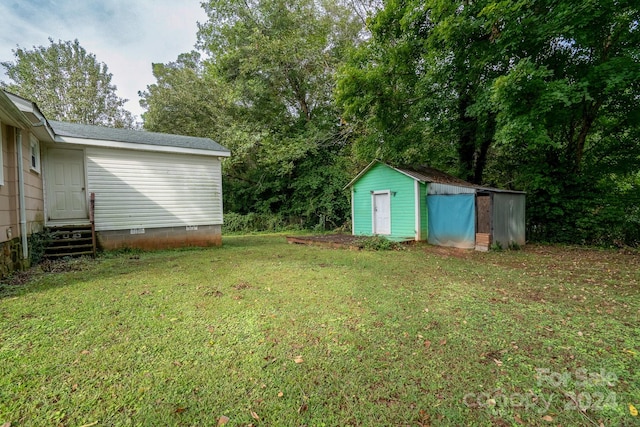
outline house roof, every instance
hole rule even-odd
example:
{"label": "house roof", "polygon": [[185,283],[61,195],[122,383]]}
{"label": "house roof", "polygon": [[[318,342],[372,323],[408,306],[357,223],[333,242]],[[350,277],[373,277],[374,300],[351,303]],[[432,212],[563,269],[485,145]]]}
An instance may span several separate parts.
{"label": "house roof", "polygon": [[17,107],[11,99],[8,92],[0,90],[0,120],[15,127],[22,128],[29,128],[32,124],[22,111]]}
{"label": "house roof", "polygon": [[353,179],[344,187],[345,189],[350,187],[375,165],[380,164],[384,165],[417,181],[424,183],[434,183],[465,187],[471,188],[482,191],[526,194],[520,191],[500,189],[473,184],[453,176],[434,168],[427,166],[413,166],[409,168],[396,168],[378,160],[374,160],[366,167]]}
{"label": "house roof", "polygon": [[228,149],[209,138],[187,136],[118,128],[110,128],[102,126],[89,125],[56,121],[48,121],[57,136],[102,141],[113,141],[127,143],[159,146],[212,151],[224,153],[229,153]]}

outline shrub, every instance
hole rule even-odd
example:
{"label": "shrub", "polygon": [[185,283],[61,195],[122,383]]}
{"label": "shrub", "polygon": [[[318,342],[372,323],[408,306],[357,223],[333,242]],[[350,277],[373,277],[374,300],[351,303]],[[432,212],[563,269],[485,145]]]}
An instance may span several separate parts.
{"label": "shrub", "polygon": [[494,251],[502,251],[503,249],[503,247],[501,243],[497,241],[493,243],[492,243],[490,247],[491,250]]}
{"label": "shrub", "polygon": [[522,249],[521,245],[514,241],[510,241],[508,245],[508,249],[511,250],[515,251],[520,250]]}
{"label": "shrub", "polygon": [[28,238],[28,244],[30,257],[30,261],[31,265],[36,265],[40,263],[44,258],[45,252],[48,246],[51,242],[53,238],[49,230],[45,230],[37,233],[32,233]]}
{"label": "shrub", "polygon": [[397,242],[389,240],[383,236],[372,236],[370,237],[365,237],[360,240],[360,245],[361,243],[363,249],[368,250],[380,251],[381,250],[401,250],[402,248],[401,244]]}
{"label": "shrub", "polygon": [[291,218],[285,218],[279,214],[261,214],[255,213],[241,214],[230,212],[224,214],[224,223],[222,229],[223,233],[241,233],[264,232],[273,232],[293,230],[297,230],[301,228],[298,222]]}

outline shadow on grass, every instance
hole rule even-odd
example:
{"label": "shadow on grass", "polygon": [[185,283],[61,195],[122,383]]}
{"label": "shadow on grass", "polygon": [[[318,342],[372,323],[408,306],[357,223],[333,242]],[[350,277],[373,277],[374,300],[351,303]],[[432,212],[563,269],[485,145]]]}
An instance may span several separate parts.
{"label": "shadow on grass", "polygon": [[[11,276],[0,280],[0,299],[22,296],[29,293],[45,291],[65,286],[71,286],[84,281],[96,274],[100,274],[102,279],[117,278],[145,267],[149,264],[164,263],[176,257],[188,256],[189,253],[198,253],[210,251],[213,256],[222,252],[226,253],[237,252],[241,253],[252,248],[272,246],[274,242],[274,237],[280,236],[284,242],[285,234],[275,234],[246,235],[224,236],[222,247],[190,247],[152,251],[145,251],[134,249],[124,249],[113,251],[102,252],[96,259],[84,257],[80,258],[71,258],[53,261],[47,260],[25,271],[16,272]],[[113,262],[115,267],[108,270],[100,267],[105,262]]]}

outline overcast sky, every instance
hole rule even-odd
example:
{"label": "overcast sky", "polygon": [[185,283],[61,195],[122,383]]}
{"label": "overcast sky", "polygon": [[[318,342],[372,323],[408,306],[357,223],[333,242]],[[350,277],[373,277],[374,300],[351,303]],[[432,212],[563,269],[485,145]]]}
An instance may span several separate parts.
{"label": "overcast sky", "polygon": [[[113,77],[111,82],[117,86],[117,96],[130,100],[125,107],[139,118],[143,110],[139,104],[138,91],[146,90],[146,86],[155,82],[151,70],[151,63],[174,61],[180,53],[192,51],[196,40],[197,22],[206,22],[206,14],[200,6],[200,0],[0,0],[0,61],[14,61],[12,50],[18,45],[22,48],[31,49],[35,46],[49,46],[48,36],[56,42],[77,39],[87,52],[95,54],[97,61],[105,63]],[[6,80],[4,68],[0,67],[0,80]]]}

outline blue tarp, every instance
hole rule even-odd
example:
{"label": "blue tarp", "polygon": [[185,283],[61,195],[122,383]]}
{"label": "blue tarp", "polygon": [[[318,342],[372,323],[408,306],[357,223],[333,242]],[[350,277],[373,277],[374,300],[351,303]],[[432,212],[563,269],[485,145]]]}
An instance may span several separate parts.
{"label": "blue tarp", "polygon": [[475,247],[475,194],[459,194],[457,195],[431,195],[427,196],[428,215],[428,242],[440,246],[451,246],[461,248],[471,249]]}

